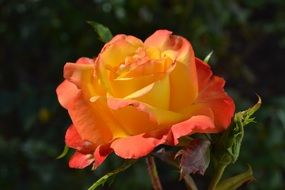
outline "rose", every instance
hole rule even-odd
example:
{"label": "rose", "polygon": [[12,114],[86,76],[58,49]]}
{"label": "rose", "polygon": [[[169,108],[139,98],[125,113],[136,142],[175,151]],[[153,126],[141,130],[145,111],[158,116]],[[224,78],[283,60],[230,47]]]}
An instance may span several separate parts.
{"label": "rose", "polygon": [[161,144],[176,145],[180,137],[197,133],[216,133],[225,130],[229,125],[234,112],[234,104],[232,100],[224,91],[224,80],[212,74],[209,66],[195,56],[190,43],[183,37],[174,35],[168,30],[158,30],[143,42],[132,36],[118,35],[105,45],[97,57],[93,59],[81,58],[75,63],[66,63],[64,70],[65,81],[58,86],[57,93],[60,104],[67,109],[73,123],[66,132],[65,141],[67,146],[77,150],[69,162],[69,166],[75,168],[83,168],[94,162],[93,168],[98,167],[110,153],[115,152],[118,156],[128,159],[136,159],[147,155],[156,147]]}

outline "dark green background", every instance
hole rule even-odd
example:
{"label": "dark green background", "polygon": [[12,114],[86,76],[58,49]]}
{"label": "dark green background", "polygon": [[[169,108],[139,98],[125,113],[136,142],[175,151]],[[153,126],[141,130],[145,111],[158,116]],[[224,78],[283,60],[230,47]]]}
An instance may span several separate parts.
{"label": "dark green background", "polygon": [[[263,106],[256,116],[257,124],[247,127],[240,159],[237,164],[229,168],[231,174],[244,171],[248,163],[252,165],[257,180],[243,189],[270,190],[285,189],[285,90],[284,86],[285,34],[285,0],[222,0],[216,1],[200,0],[194,1],[162,0],[158,1],[150,0],[139,1],[133,0],[114,0],[110,1],[98,0],[89,1],[85,0],[0,0],[0,110],[0,189],[32,190],[37,189],[45,190],[56,189],[86,189],[101,175],[119,165],[121,161],[113,156],[96,172],[89,170],[75,170],[67,168],[67,158],[60,160],[55,159],[64,146],[64,134],[70,120],[65,110],[59,106],[54,90],[63,79],[62,72],[64,63],[68,61],[74,62],[78,58],[84,56],[95,57],[103,44],[86,21],[94,20],[108,26],[114,34],[121,33],[131,34],[144,39],[158,29],[170,29],[176,34],[183,35],[191,41],[197,56],[203,58],[213,49],[214,54],[210,62],[215,73],[225,78],[227,91],[233,96],[237,104],[237,110],[245,109],[256,101],[255,92],[263,98]],[[151,189],[143,160],[128,171],[116,177],[109,189]],[[159,163],[159,169],[165,189],[185,189],[182,182],[178,182],[178,172],[164,163]],[[196,176],[202,189],[208,181]]]}

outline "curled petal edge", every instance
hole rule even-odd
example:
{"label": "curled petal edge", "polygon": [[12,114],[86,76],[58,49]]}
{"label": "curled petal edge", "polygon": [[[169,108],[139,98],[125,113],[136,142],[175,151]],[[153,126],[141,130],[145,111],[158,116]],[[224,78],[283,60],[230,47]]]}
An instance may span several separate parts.
{"label": "curled petal edge", "polygon": [[92,154],[84,154],[77,151],[72,155],[72,156],[69,161],[69,167],[72,168],[82,169],[88,166],[92,163],[94,162],[94,158],[93,158]]}
{"label": "curled petal edge", "polygon": [[[73,101],[73,99],[77,96],[80,91],[76,85],[69,80],[65,80],[57,87],[56,92],[58,99],[58,100],[62,107],[64,107],[66,110],[67,108],[69,103]],[[71,64],[73,65],[77,65],[79,67],[86,65],[91,66],[91,63],[93,63],[93,60],[85,57],[82,57],[77,60],[75,64]],[[65,68],[64,75],[66,75],[66,65]],[[68,64],[68,68],[71,63],[66,63],[67,66]],[[70,76],[69,72],[68,73]]]}
{"label": "curled petal edge", "polygon": [[151,152],[156,147],[162,144],[170,145],[174,145],[178,144],[180,137],[197,133],[213,133],[217,132],[214,124],[211,118],[205,116],[199,115],[201,116],[194,116],[187,120],[173,125],[169,130],[162,130],[150,133],[146,133],[128,137],[124,138],[117,139],[112,142],[110,147],[114,150],[115,154],[123,158],[128,159],[136,159],[145,156]]}

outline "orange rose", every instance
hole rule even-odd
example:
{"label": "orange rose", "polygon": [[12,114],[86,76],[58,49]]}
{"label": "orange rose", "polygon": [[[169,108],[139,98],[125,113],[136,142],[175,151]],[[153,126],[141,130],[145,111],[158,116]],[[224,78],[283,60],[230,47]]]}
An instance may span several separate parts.
{"label": "orange rose", "polygon": [[169,30],[158,30],[143,42],[136,37],[124,35],[118,35],[105,45],[98,56],[93,59],[81,58],[75,63],[66,63],[64,70],[65,81],[56,89],[60,104],[67,109],[73,123],[66,132],[65,141],[68,146],[77,150],[70,160],[69,166],[73,168],[83,168],[94,162],[93,168],[97,168],[112,151],[119,156],[128,159],[136,159],[147,155],[156,147],[161,144],[176,145],[180,137],[197,133],[216,133],[225,130],[229,125],[234,112],[234,104],[232,100],[224,91],[224,79],[213,75],[207,64],[195,57],[191,44],[184,37],[173,35]]}

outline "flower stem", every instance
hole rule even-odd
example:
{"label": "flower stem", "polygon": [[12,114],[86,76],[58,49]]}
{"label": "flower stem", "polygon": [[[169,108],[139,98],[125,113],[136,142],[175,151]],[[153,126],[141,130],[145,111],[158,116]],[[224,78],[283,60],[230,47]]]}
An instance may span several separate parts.
{"label": "flower stem", "polygon": [[183,178],[187,186],[190,190],[198,190],[198,189],[194,181],[190,175],[184,175]]}
{"label": "flower stem", "polygon": [[209,190],[215,190],[217,185],[219,182],[223,174],[225,169],[228,166],[225,164],[222,164],[218,165],[218,166],[212,179],[209,186]]}
{"label": "flower stem", "polygon": [[162,190],[162,188],[159,177],[158,175],[156,166],[155,161],[153,156],[148,156],[146,159],[148,172],[151,178],[152,185],[154,190]]}

